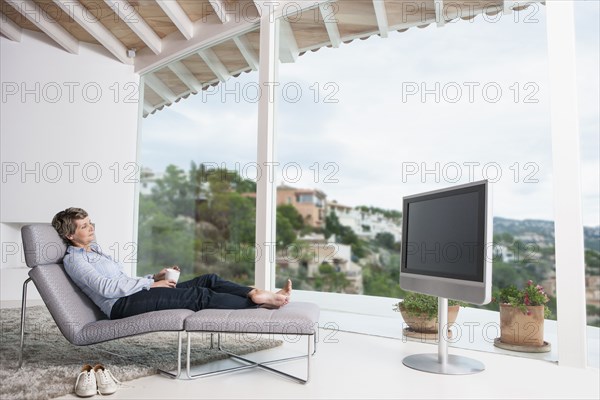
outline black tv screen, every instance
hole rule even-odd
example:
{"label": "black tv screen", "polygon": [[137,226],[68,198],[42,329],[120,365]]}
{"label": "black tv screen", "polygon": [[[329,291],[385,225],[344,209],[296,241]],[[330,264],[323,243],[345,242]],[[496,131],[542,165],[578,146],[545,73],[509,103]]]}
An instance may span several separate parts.
{"label": "black tv screen", "polygon": [[[490,297],[486,283],[491,275],[491,264],[487,258],[488,239],[491,227],[488,221],[488,184],[483,181],[406,197],[403,200],[403,222],[401,264],[401,288],[469,302],[481,303]],[[478,295],[474,293],[482,290]]]}

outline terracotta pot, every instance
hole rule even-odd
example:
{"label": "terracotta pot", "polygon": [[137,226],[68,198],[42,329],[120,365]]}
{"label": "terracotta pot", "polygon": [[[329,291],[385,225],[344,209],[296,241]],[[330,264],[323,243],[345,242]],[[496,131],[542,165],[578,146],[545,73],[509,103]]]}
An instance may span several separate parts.
{"label": "terracotta pot", "polygon": [[[416,332],[429,333],[438,333],[438,326],[437,315],[431,318],[426,315],[412,315],[407,311],[401,308],[400,311],[405,323],[409,326],[409,328]],[[448,306],[448,325],[455,323],[460,306],[456,305]]]}
{"label": "terracotta pot", "polygon": [[544,306],[527,306],[527,312],[523,312],[521,309],[514,307],[509,304],[500,304],[500,323],[501,335],[500,339],[502,343],[527,346],[544,346]]}

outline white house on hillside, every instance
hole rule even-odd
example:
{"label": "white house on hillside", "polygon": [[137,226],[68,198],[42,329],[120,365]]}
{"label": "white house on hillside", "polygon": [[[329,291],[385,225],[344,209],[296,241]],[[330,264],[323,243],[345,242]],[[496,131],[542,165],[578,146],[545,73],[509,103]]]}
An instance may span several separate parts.
{"label": "white house on hillside", "polygon": [[366,212],[359,209],[344,205],[333,201],[328,204],[328,213],[335,213],[342,225],[349,227],[360,237],[364,238],[373,239],[380,233],[389,233],[393,235],[395,242],[399,242],[401,238],[402,222],[390,219],[379,213]]}

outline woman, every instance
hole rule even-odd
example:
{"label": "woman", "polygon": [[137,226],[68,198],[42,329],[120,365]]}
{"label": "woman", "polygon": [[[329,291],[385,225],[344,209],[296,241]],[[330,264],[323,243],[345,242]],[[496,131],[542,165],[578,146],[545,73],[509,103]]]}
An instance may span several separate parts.
{"label": "woman", "polygon": [[[127,276],[123,271],[123,266],[101,251],[100,247],[95,242],[95,227],[84,209],[71,207],[56,214],[52,221],[52,225],[68,246],[63,262],[66,271],[78,287],[111,319],[117,319],[152,311],[171,309],[190,309],[196,311],[209,308],[228,309],[240,309],[261,307],[270,308],[278,308],[288,303],[293,288],[289,279],[284,288],[276,293],[240,285],[223,279],[214,274],[203,275],[182,283],[165,279],[167,267],[156,274],[134,278]],[[179,266],[171,266],[175,269],[179,270]]]}

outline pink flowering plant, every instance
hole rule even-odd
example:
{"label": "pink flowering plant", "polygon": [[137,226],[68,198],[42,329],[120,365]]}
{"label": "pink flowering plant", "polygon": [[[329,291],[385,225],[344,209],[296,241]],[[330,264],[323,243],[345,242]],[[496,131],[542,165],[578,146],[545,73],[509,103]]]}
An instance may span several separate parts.
{"label": "pink flowering plant", "polygon": [[520,290],[514,285],[501,289],[495,297],[496,301],[501,304],[509,304],[514,307],[521,309],[525,313],[529,315],[531,313],[527,310],[527,306],[544,306],[544,317],[546,318],[550,316],[550,311],[546,303],[548,303],[549,299],[542,286],[533,282],[532,280],[528,280],[524,288]]}

